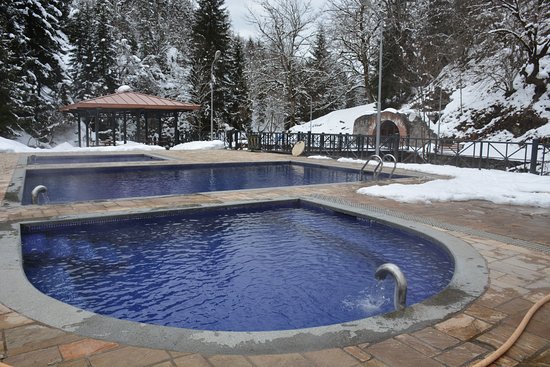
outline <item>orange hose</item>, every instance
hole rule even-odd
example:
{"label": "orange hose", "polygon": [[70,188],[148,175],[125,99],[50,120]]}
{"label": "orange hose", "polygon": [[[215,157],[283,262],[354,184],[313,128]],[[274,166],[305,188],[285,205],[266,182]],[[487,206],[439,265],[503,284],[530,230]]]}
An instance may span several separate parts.
{"label": "orange hose", "polygon": [[532,306],[524,317],[521,322],[516,329],[504,344],[500,347],[494,352],[482,360],[471,366],[474,367],[484,367],[488,366],[499,358],[510,349],[517,340],[520,337],[528,323],[539,308],[541,307],[550,300],[550,294],[548,294]]}

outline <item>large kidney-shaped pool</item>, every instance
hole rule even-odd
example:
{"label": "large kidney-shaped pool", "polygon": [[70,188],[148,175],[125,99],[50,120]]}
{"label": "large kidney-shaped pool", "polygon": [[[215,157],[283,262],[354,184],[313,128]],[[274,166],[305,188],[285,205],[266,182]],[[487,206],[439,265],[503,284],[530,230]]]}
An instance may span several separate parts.
{"label": "large kidney-shaped pool", "polygon": [[393,311],[393,279],[389,278],[380,283],[374,278],[375,268],[388,261],[400,266],[409,283],[407,305],[418,303],[437,294],[449,284],[454,272],[454,260],[447,249],[434,241],[370,219],[338,212],[322,206],[298,200],[269,203],[186,210],[143,215],[88,219],[59,223],[27,224],[22,226],[22,249],[25,273],[34,286],[44,293],[71,305],[100,314],[137,322],[202,330],[225,331],[260,331],[298,329],[343,323]]}

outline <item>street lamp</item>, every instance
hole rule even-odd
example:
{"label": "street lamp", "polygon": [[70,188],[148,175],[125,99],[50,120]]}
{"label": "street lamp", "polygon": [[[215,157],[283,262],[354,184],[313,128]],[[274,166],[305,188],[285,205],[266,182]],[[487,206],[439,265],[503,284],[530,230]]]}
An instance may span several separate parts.
{"label": "street lamp", "polygon": [[363,4],[371,8],[377,15],[381,19],[380,28],[380,48],[379,52],[378,83],[378,95],[377,108],[376,129],[375,152],[376,156],[380,154],[381,114],[381,93],[382,79],[383,57],[383,43],[384,21],[382,15],[373,5],[370,0],[362,0]]}
{"label": "street lamp", "polygon": [[211,65],[211,79],[210,83],[211,91],[211,103],[210,110],[211,108],[210,125],[210,133],[211,141],[215,140],[214,139],[213,127],[214,109],[214,86],[215,82],[214,69],[214,65],[221,55],[221,51],[217,50],[215,53],[214,58]]}

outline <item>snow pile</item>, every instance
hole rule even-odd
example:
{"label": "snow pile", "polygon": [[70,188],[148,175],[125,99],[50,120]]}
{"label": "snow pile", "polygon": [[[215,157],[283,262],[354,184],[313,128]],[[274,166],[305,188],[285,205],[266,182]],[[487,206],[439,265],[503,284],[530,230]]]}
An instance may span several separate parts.
{"label": "snow pile", "polygon": [[171,148],[171,150],[220,150],[225,148],[223,141],[219,140],[215,140],[211,141],[197,141],[186,143],[179,144]]}
{"label": "snow pile", "polygon": [[550,176],[541,176],[525,173],[514,173],[492,170],[482,170],[467,168],[460,168],[452,166],[440,166],[428,164],[397,164],[398,168],[452,177],[448,179],[439,179],[416,185],[391,184],[387,185],[378,185],[359,189],[357,192],[361,194],[386,198],[401,202],[414,203],[421,202],[425,203],[454,201],[485,200],[498,204],[523,205],[538,207],[550,207]]}
{"label": "snow pile", "polygon": [[120,93],[132,92],[132,88],[131,87],[127,85],[123,85],[116,89],[115,91],[117,94]]}
{"label": "snow pile", "polygon": [[310,131],[310,125],[312,133],[343,134],[352,134],[355,120],[361,116],[376,114],[376,103],[369,104],[360,106],[336,111],[334,111],[326,115],[313,120],[310,122],[303,123],[302,125],[297,125],[291,128],[290,132],[294,133],[301,132],[306,132]]}
{"label": "snow pile", "polygon": [[29,147],[19,142],[1,137],[0,138],[0,152],[11,153],[39,153],[62,152],[99,152],[122,151],[135,151],[139,150],[142,151],[163,150],[166,148],[154,145],[147,145],[129,141],[125,144],[121,141],[117,141],[116,146],[108,146],[76,147],[67,142],[62,143],[50,149],[36,148]]}

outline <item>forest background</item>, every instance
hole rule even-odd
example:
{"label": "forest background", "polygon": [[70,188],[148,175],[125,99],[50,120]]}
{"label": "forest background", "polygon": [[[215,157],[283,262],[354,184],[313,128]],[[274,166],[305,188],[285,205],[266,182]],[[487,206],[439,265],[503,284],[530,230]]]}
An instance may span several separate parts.
{"label": "forest background", "polygon": [[[406,106],[423,111],[436,123],[452,94],[473,75],[488,82],[492,90],[502,95],[502,100],[515,97],[519,90],[530,90],[529,99],[519,107],[510,107],[498,101],[468,115],[455,129],[469,132],[466,137],[477,138],[488,124],[492,131],[505,128],[514,136],[520,136],[531,129],[548,124],[548,86],[550,79],[550,3],[546,0],[334,0],[321,9],[314,9],[310,2],[295,0],[256,0],[248,18],[258,32],[254,38],[243,39],[234,32],[223,0],[11,0],[0,3],[0,136],[12,137],[24,132],[43,142],[50,140],[55,129],[76,121],[58,112],[59,106],[112,93],[121,85],[129,85],[134,91],[200,104],[201,110],[186,115],[185,129],[194,132],[198,138],[207,137],[210,129],[210,82],[214,80],[215,123],[217,128],[230,127],[247,131],[280,131],[336,110],[371,103],[377,99],[379,50],[382,43],[382,108]],[[217,50],[222,51],[219,60],[213,61]],[[466,130],[473,125],[480,128]]]}

